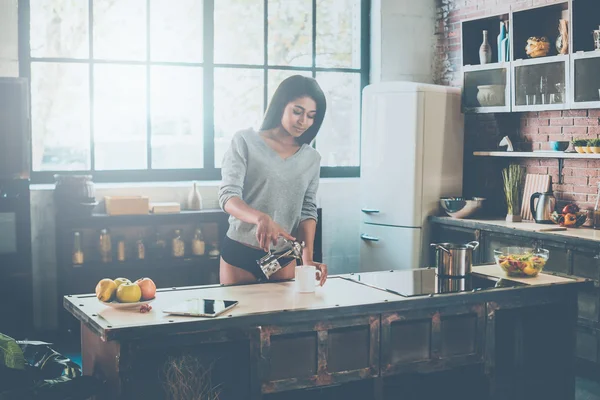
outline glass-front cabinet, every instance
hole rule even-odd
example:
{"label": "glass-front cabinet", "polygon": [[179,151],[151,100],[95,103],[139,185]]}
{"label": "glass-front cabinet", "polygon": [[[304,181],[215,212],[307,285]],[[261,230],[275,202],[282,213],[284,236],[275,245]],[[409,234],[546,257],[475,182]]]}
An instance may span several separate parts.
{"label": "glass-front cabinet", "polygon": [[509,63],[504,63],[500,67],[494,66],[487,68],[483,66],[469,67],[464,67],[463,109],[464,113],[485,113],[510,112],[510,67]]}
{"label": "glass-front cabinet", "polygon": [[573,102],[571,106],[578,109],[600,108],[600,51],[590,53],[573,54],[572,58],[572,69],[571,80],[573,84],[572,91]]}
{"label": "glass-front cabinet", "polygon": [[569,103],[567,95],[569,88],[568,72],[569,68],[569,57],[560,55],[542,59],[526,60],[518,60],[513,63],[513,76],[514,86],[512,102],[512,110],[517,112],[524,111],[560,110],[569,108]]}

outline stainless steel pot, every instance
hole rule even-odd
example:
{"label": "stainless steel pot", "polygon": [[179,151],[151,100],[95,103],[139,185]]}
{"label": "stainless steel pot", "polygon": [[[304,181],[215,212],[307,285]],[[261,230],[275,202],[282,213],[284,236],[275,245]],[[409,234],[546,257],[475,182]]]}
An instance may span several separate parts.
{"label": "stainless steel pot", "polygon": [[437,244],[433,243],[430,245],[436,249],[435,264],[438,276],[458,277],[462,277],[470,275],[472,268],[472,253],[479,245],[478,241],[473,241],[466,244],[461,244],[443,243]]}

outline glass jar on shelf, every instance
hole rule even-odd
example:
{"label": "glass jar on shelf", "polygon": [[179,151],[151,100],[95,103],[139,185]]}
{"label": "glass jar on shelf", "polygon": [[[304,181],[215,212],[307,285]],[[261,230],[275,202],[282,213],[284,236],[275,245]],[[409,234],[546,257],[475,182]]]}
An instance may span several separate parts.
{"label": "glass jar on shelf", "polygon": [[192,253],[195,255],[200,256],[205,254],[206,248],[205,242],[201,231],[200,228],[196,228],[194,236],[192,240]]}
{"label": "glass jar on shelf", "polygon": [[99,250],[101,261],[104,263],[108,263],[112,262],[112,249],[111,236],[108,229],[102,229],[100,233],[99,242]]}
{"label": "glass jar on shelf", "polygon": [[154,238],[151,244],[152,256],[155,258],[161,258],[165,256],[166,252],[167,244],[166,246],[166,241],[163,239],[158,231],[156,231],[154,237]]}
{"label": "glass jar on shelf", "polygon": [[72,259],[72,263],[79,266],[83,264],[84,262],[84,255],[82,247],[81,233],[79,232],[74,232],[73,247]]}
{"label": "glass jar on shelf", "polygon": [[141,238],[136,241],[136,256],[138,260],[142,260],[145,259],[145,246],[142,238]]}
{"label": "glass jar on shelf", "polygon": [[120,262],[124,262],[126,259],[126,244],[125,239],[121,237],[118,241],[117,244],[117,260]]}
{"label": "glass jar on shelf", "polygon": [[172,240],[172,256],[177,258],[181,258],[184,257],[185,253],[185,244],[181,236],[181,230],[177,229],[175,231],[175,235]]}

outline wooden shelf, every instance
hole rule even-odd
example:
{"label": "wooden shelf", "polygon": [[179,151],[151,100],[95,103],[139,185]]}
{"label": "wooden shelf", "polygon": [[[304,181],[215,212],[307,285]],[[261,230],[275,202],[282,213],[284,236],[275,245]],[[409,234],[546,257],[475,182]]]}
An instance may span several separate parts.
{"label": "wooden shelf", "polygon": [[152,258],[141,260],[134,259],[123,261],[118,261],[114,260],[109,263],[104,263],[98,260],[92,260],[80,265],[71,264],[64,266],[66,269],[79,271],[88,270],[99,270],[107,272],[124,271],[137,271],[141,270],[150,271],[189,267],[198,268],[205,268],[218,266],[220,255],[215,257],[211,257],[207,255],[202,256],[188,256],[181,258],[168,257]]}
{"label": "wooden shelf", "polygon": [[587,154],[553,151],[525,152],[489,151],[477,151],[472,153],[475,156],[504,157],[515,158],[541,158],[564,159],[600,159],[600,154]]}
{"label": "wooden shelf", "polygon": [[229,216],[220,209],[209,209],[198,211],[182,211],[178,213],[134,215],[119,215],[95,214],[84,216],[57,215],[57,225],[63,228],[71,229],[84,228],[105,228],[113,226],[140,226],[187,223],[194,222],[200,223],[225,222]]}
{"label": "wooden shelf", "polygon": [[584,153],[586,154],[577,153],[553,151],[525,152],[488,151],[478,151],[473,153],[474,156],[498,157],[511,158],[538,158],[557,159],[558,163],[558,183],[563,184],[563,176],[562,172],[564,165],[564,159],[600,159],[600,154],[592,154]]}

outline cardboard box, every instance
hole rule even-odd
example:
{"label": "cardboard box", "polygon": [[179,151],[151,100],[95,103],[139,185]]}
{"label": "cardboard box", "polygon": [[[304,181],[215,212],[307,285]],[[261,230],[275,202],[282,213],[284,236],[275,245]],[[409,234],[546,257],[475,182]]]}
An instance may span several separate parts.
{"label": "cardboard box", "polygon": [[107,215],[144,215],[149,213],[149,198],[145,196],[104,196],[105,203],[105,207]]}

